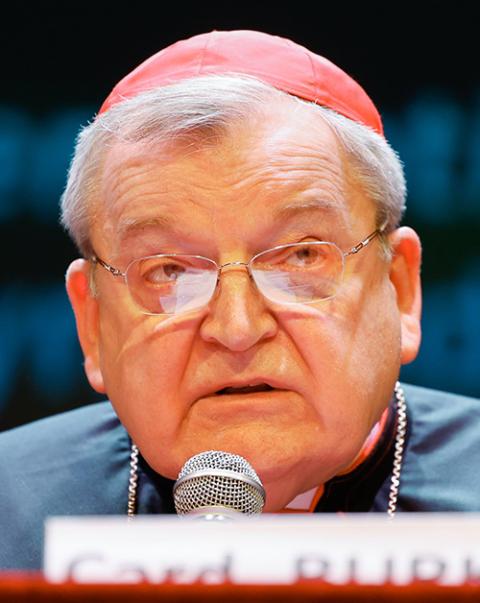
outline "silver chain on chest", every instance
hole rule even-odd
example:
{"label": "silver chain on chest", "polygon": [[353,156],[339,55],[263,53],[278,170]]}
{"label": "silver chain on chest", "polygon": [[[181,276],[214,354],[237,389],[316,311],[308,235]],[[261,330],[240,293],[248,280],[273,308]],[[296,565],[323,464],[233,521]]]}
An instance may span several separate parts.
{"label": "silver chain on chest", "polygon": [[[389,517],[393,518],[396,512],[399,490],[407,426],[407,406],[404,392],[399,382],[396,382],[395,386],[396,410],[398,419],[395,439],[393,467],[389,493],[388,507],[387,512]],[[138,463],[139,451],[136,445],[132,442],[130,457],[130,471],[128,493],[127,516],[131,518],[135,517],[138,482]]]}

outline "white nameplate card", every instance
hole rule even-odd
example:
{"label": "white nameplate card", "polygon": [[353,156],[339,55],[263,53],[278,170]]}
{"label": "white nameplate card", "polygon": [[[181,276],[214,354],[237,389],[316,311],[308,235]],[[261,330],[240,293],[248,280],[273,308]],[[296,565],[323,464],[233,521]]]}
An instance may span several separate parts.
{"label": "white nameplate card", "polygon": [[131,521],[120,517],[54,518],[47,520],[44,559],[44,571],[47,579],[56,583],[68,580],[86,583],[133,583],[137,582],[164,583],[242,583],[287,584],[302,580],[323,580],[334,585],[355,582],[362,584],[381,584],[388,582],[401,585],[423,580],[448,585],[480,582],[480,514],[402,514],[391,520],[382,515],[302,515],[264,515],[259,517],[219,522],[168,516],[140,516]]}

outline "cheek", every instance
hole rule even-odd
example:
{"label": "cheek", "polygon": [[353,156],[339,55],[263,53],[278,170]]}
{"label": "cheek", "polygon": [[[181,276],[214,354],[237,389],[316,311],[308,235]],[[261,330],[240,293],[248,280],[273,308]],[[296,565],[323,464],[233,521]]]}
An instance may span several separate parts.
{"label": "cheek", "polygon": [[354,296],[351,291],[349,295],[308,310],[305,314],[287,318],[283,324],[291,339],[295,342],[313,380],[313,386],[310,392],[311,402],[316,408],[322,422],[332,429],[343,431],[349,426],[352,433],[368,431],[378,419],[390,399],[400,368],[400,329],[399,316],[394,295],[388,281],[381,281],[374,287],[361,287]]}
{"label": "cheek", "polygon": [[369,292],[364,305],[364,309],[358,322],[358,329],[357,336],[359,349],[363,340],[363,353],[365,360],[363,364],[367,362],[372,367],[372,374],[385,374],[394,371],[396,380],[400,369],[401,345],[401,331],[400,314],[397,305],[395,291],[390,282],[387,278],[379,287]]}
{"label": "cheek", "polygon": [[138,444],[147,439],[157,442],[159,437],[167,439],[173,438],[185,411],[181,398],[181,382],[184,374],[192,337],[191,328],[179,329],[172,319],[161,319],[157,317],[119,315],[113,313],[103,317],[100,344],[100,362],[107,393],[120,419],[132,437]]}

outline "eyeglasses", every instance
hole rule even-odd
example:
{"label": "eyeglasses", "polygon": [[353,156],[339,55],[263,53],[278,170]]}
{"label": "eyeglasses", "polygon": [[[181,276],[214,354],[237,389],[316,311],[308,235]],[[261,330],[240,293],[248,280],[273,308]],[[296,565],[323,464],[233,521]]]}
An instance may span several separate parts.
{"label": "eyeglasses", "polygon": [[208,304],[213,296],[222,272],[225,268],[245,266],[260,293],[268,299],[281,304],[308,304],[330,299],[336,295],[343,277],[346,258],[358,253],[383,231],[377,229],[345,253],[333,242],[317,241],[280,245],[257,254],[248,262],[231,262],[219,265],[213,260],[199,255],[177,254],[162,254],[139,258],[132,261],[123,273],[96,256],[91,257],[92,262],[101,266],[113,275],[124,279],[132,299],[143,313],[151,315],[173,315],[195,310]]}

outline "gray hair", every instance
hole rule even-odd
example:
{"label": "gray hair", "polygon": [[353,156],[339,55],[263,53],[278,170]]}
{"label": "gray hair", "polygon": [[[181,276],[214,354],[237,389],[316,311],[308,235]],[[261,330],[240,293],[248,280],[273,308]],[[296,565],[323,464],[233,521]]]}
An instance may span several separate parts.
{"label": "gray hair", "polygon": [[256,114],[263,115],[272,102],[283,102],[286,98],[315,107],[334,131],[347,160],[354,178],[377,207],[377,227],[383,227],[386,233],[398,226],[405,207],[406,188],[402,165],[396,153],[385,139],[370,128],[353,121],[327,108],[295,98],[252,77],[235,74],[202,76],[148,91],[119,103],[97,117],[79,133],[68,176],[67,184],[61,200],[61,220],[83,255],[88,258],[92,253],[89,233],[96,207],[94,199],[107,149],[119,141],[142,143],[149,145],[187,140],[202,133],[205,143],[213,142],[231,126]]}

